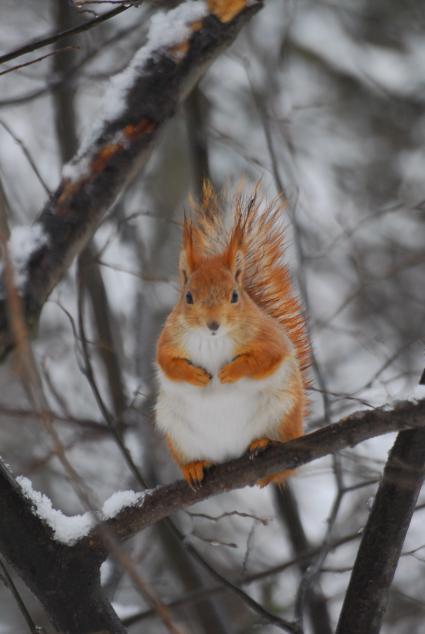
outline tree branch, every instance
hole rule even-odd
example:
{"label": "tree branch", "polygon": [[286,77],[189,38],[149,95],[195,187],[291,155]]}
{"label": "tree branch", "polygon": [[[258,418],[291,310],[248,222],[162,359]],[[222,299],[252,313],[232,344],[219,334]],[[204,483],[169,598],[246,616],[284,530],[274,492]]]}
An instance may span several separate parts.
{"label": "tree branch", "polygon": [[84,634],[95,631],[103,631],[108,634],[126,633],[124,628],[101,591],[99,569],[101,561],[98,554],[79,547],[68,547],[54,540],[51,529],[33,512],[31,503],[23,494],[20,488],[0,460],[0,551],[13,566],[28,586],[45,606],[54,625],[65,634]]}
{"label": "tree branch", "polygon": [[[392,411],[380,409],[361,411],[353,414],[339,422],[284,444],[275,444],[253,459],[249,455],[218,465],[208,470],[201,486],[193,490],[183,480],[147,491],[139,505],[123,509],[119,514],[104,523],[120,540],[126,540],[145,528],[167,517],[178,510],[217,494],[246,486],[255,484],[258,480],[283,469],[292,469],[345,448],[352,447],[365,440],[391,432],[416,427],[425,427],[425,400],[416,403],[408,401],[399,403]],[[88,548],[96,550],[103,547],[101,538],[96,528],[81,542],[88,544]]]}
{"label": "tree branch", "polygon": [[[94,141],[84,147],[69,165],[65,167],[61,183],[45,207],[38,220],[47,239],[46,244],[31,255],[26,268],[27,279],[22,299],[27,323],[34,332],[42,306],[73,260],[92,236],[105,213],[109,210],[136,171],[145,165],[162,125],[172,116],[210,64],[234,39],[245,22],[261,8],[261,0],[255,0],[247,6],[227,0],[209,0],[209,3],[199,3],[200,9],[205,8],[206,16],[188,25],[189,34],[184,41],[165,46],[161,41],[155,46],[155,38],[136,55],[129,72],[125,71],[115,83],[115,93],[106,94],[109,109],[94,135]],[[8,326],[6,299],[0,288],[0,360],[14,347],[13,337]]]}
{"label": "tree branch", "polygon": [[363,536],[344,602],[336,634],[379,634],[388,599],[389,590],[398,562],[402,547],[425,475],[425,429],[402,431],[398,435],[386,465],[382,481],[377,493]]}

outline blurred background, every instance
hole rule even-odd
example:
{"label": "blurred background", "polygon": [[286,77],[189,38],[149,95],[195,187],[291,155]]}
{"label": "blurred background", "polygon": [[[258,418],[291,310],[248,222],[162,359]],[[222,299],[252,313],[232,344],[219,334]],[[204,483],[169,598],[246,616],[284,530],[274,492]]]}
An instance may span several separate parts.
{"label": "blurred background", "polygon": [[[424,366],[425,276],[425,6],[413,1],[380,0],[300,1],[268,0],[231,47],[212,66],[176,117],[165,126],[145,172],[135,179],[99,227],[95,237],[47,302],[33,346],[45,393],[70,461],[100,502],[116,491],[139,487],[118,446],[117,437],[125,442],[146,480],[152,485],[180,477],[152,423],[155,392],[154,353],[157,334],[177,295],[177,259],[181,220],[191,192],[197,198],[204,177],[210,178],[215,187],[232,189],[244,177],[248,188],[259,179],[268,198],[284,191],[288,198],[287,258],[307,315],[313,349],[311,411],[305,427],[311,431],[358,409],[391,405],[393,401],[410,397]],[[291,620],[297,603],[304,607],[307,633],[327,634],[335,628],[359,540],[393,436],[388,435],[301,468],[285,491],[247,489],[216,497],[174,517],[187,541],[225,576],[233,580],[271,612]],[[145,38],[150,17],[158,9],[145,5],[128,10],[97,27],[2,65],[0,72],[54,51],[45,59],[0,76],[0,200],[2,229],[31,224],[58,183],[62,169],[101,114],[103,96],[112,75],[124,69]],[[164,601],[183,600],[172,616],[187,632],[235,634],[278,631],[212,578],[187,552],[182,543],[160,523],[125,545],[142,577]],[[79,502],[26,398],[13,358],[0,368],[0,454],[16,474],[24,474],[66,514],[81,513]],[[415,513],[391,591],[383,634],[421,633],[425,626],[425,574],[424,497]],[[79,12],[68,0],[1,0],[0,37],[2,54],[38,36],[72,27],[115,5],[92,3]],[[162,632],[164,626],[153,616],[139,616],[148,609],[124,572],[108,561],[103,567],[105,589],[120,617],[134,616],[128,632]],[[24,631],[24,620],[7,587],[0,584],[0,634]],[[42,609],[16,579],[35,621],[52,633]],[[87,378],[87,355],[93,365],[95,384]],[[306,561],[318,568],[309,580]],[[314,549],[313,561],[300,556]],[[115,432],[105,422],[105,407]],[[87,339],[86,351],[81,344],[82,333]]]}

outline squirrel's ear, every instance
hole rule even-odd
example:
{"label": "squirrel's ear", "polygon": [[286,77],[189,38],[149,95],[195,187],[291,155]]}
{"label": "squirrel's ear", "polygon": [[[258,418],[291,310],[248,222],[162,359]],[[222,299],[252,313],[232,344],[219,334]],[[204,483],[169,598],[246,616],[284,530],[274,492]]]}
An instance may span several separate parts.
{"label": "squirrel's ear", "polygon": [[183,228],[183,240],[180,254],[179,265],[180,276],[182,285],[186,284],[188,279],[195,267],[195,255],[193,241],[193,231],[192,222],[185,217]]}

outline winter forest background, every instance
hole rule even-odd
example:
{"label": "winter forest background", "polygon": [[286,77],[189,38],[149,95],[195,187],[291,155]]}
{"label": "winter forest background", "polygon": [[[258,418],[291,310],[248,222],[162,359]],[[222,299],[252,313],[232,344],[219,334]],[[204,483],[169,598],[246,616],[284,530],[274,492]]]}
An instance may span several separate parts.
{"label": "winter forest background", "polygon": [[[415,1],[266,1],[265,6],[244,25],[234,44],[219,55],[181,108],[162,130],[146,168],[136,175],[46,303],[32,347],[44,395],[69,462],[101,503],[117,491],[141,489],[118,444],[124,442],[148,484],[169,483],[180,477],[152,423],[155,386],[153,359],[157,334],[176,297],[180,225],[190,192],[196,197],[205,176],[217,187],[231,189],[244,177],[247,188],[259,179],[268,198],[284,190],[288,197],[287,258],[307,313],[313,349],[311,412],[305,427],[311,432],[362,408],[387,407],[411,396],[423,369],[425,198],[425,82],[425,8]],[[128,569],[110,559],[101,567],[105,592],[131,633],[170,631],[147,596],[159,597],[161,605],[180,600],[168,613],[179,632],[236,634],[279,631],[278,626],[252,609],[228,587],[224,587],[190,551],[190,547],[270,613],[290,621],[302,610],[305,633],[326,634],[335,630],[361,535],[394,435],[387,434],[301,467],[284,492],[247,487],[214,497],[173,515],[181,540],[163,523],[154,524],[123,545],[128,564],[137,570],[149,591],[143,598]],[[62,169],[98,121],[111,75],[122,71],[143,42],[157,5],[142,3],[89,30],[3,64],[0,72],[53,52],[35,64],[0,75],[0,226],[2,232],[33,223],[59,182]],[[0,454],[15,475],[24,475],[66,515],[85,511],[25,390],[21,370],[12,354],[0,367]],[[382,632],[386,634],[421,633],[425,626],[425,574],[424,496],[414,513],[391,589]],[[1,54],[46,33],[60,32],[120,4],[90,3],[78,11],[68,0],[2,0],[0,10]],[[44,610],[7,563],[0,558],[0,634],[27,632],[28,625],[13,595],[6,569],[35,623],[54,633]]]}

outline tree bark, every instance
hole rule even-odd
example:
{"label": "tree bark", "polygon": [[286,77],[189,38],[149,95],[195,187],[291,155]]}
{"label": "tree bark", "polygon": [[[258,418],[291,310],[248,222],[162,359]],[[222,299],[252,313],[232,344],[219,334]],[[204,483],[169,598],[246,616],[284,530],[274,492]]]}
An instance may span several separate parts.
{"label": "tree bark", "polygon": [[21,490],[4,465],[0,463],[0,551],[14,567],[24,581],[45,607],[52,622],[61,634],[87,634],[101,631],[108,634],[120,634],[126,631],[122,624],[101,592],[99,569],[105,555],[100,552],[89,551],[86,547],[65,545],[54,540],[51,529],[34,513],[30,500],[24,496]]}
{"label": "tree bark", "polygon": [[379,634],[388,601],[389,591],[404,541],[425,475],[425,429],[403,431],[398,435],[386,465],[382,481],[377,493],[362,539],[344,602],[337,629],[336,634]]}

